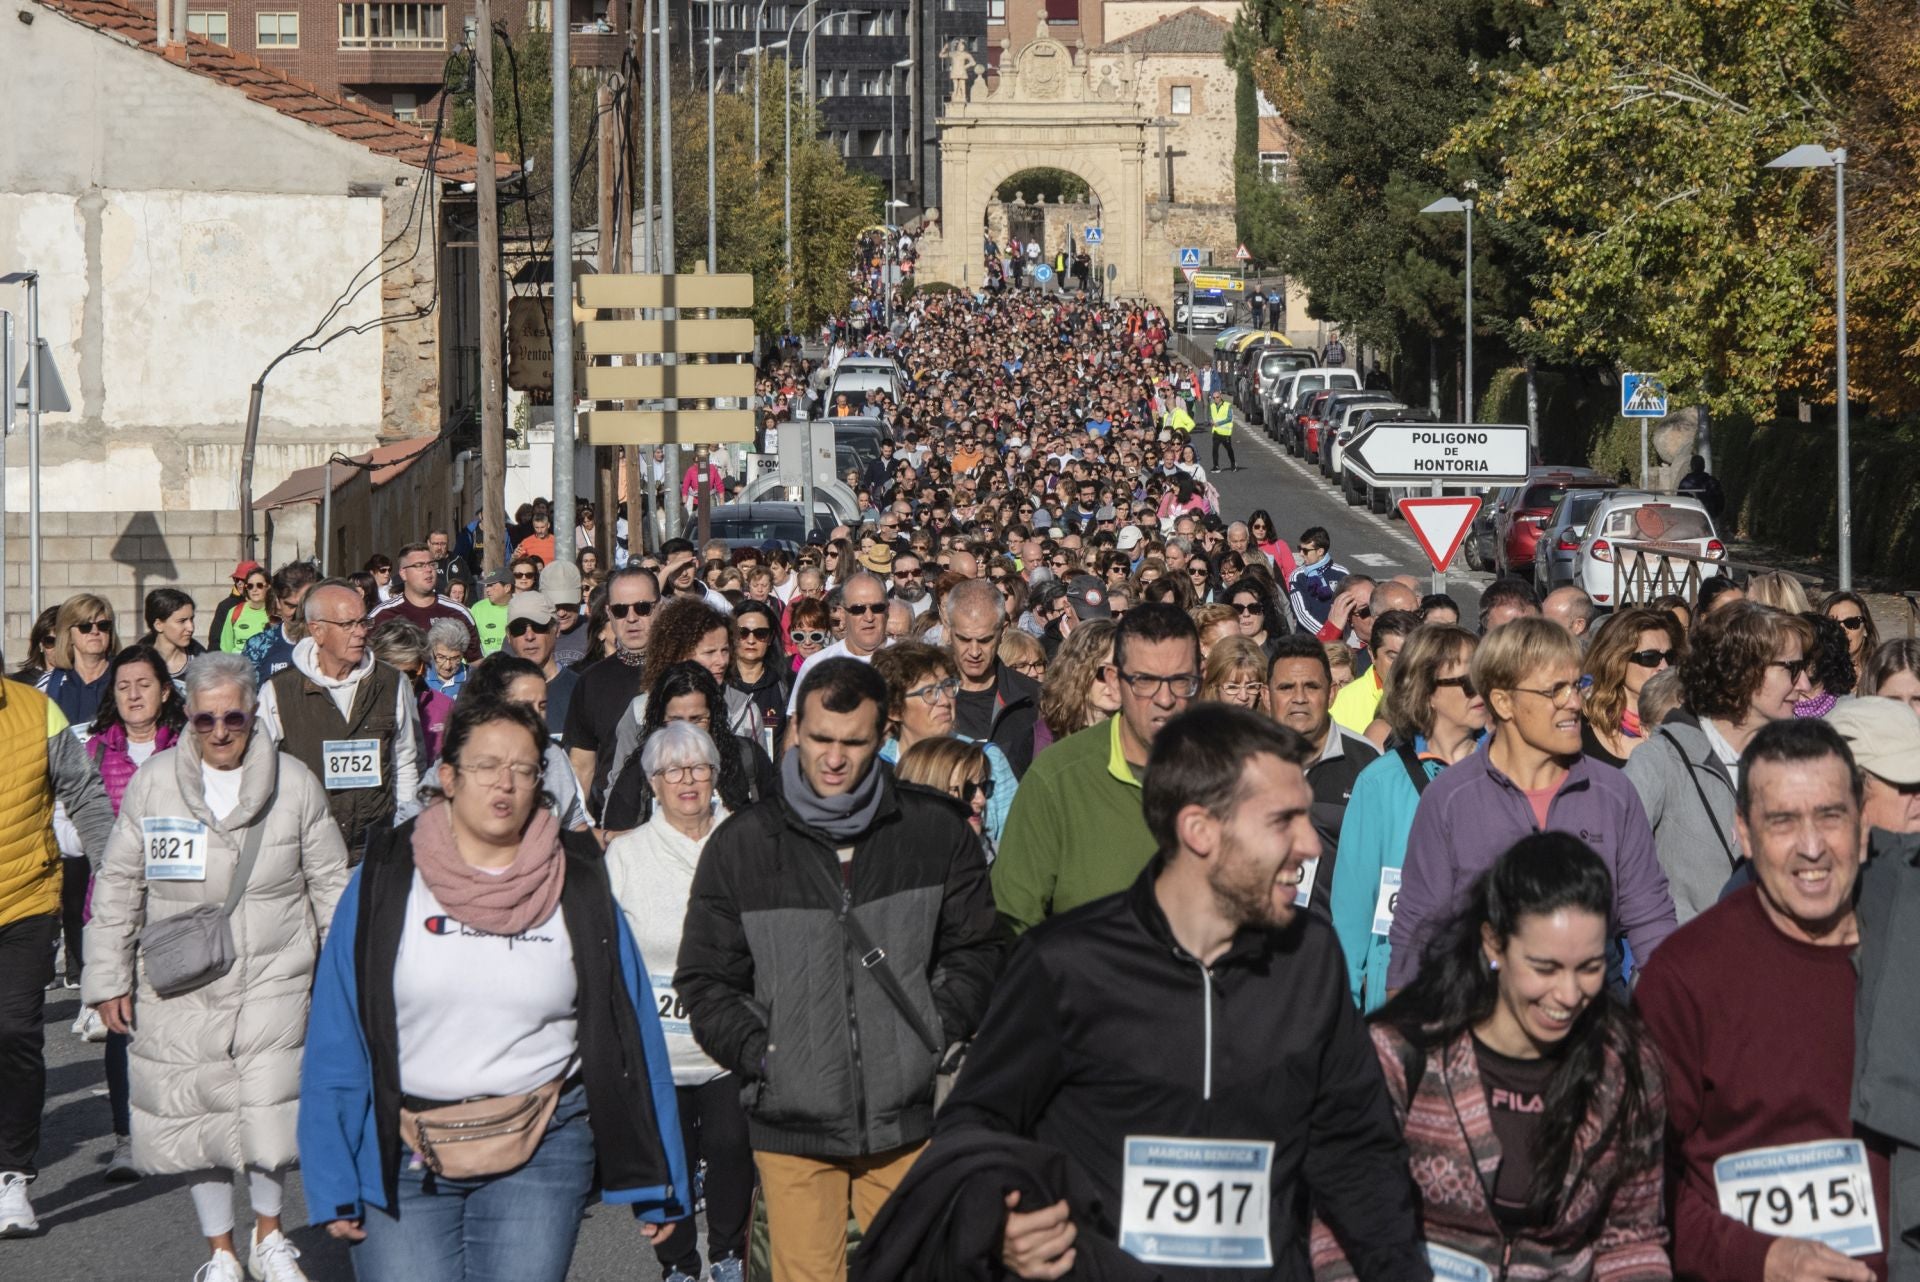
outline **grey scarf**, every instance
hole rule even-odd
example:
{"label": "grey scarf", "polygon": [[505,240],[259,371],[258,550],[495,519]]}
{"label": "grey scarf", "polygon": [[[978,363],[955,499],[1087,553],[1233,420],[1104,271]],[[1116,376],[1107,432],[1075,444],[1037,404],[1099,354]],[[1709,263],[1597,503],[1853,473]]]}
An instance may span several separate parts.
{"label": "grey scarf", "polygon": [[850,842],[869,831],[877,818],[882,800],[881,778],[886,766],[876,757],[866,774],[848,793],[822,799],[811,787],[800,768],[798,749],[791,749],[783,755],[781,767],[784,800],[801,821],[840,842]]}

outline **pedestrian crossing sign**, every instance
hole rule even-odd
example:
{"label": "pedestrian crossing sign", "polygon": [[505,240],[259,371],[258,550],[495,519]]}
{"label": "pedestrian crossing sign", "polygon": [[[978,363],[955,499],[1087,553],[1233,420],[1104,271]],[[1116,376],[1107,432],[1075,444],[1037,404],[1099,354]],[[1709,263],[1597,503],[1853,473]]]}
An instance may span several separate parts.
{"label": "pedestrian crossing sign", "polygon": [[1663,382],[1646,373],[1623,373],[1621,385],[1621,416],[1629,418],[1662,418],[1668,414],[1668,398]]}
{"label": "pedestrian crossing sign", "polygon": [[1201,251],[1197,248],[1188,247],[1179,250],[1179,266],[1183,268],[1197,268],[1203,266]]}
{"label": "pedestrian crossing sign", "polygon": [[1085,240],[1089,244],[1101,244],[1103,240],[1103,229],[1095,226],[1089,226],[1084,229]]}

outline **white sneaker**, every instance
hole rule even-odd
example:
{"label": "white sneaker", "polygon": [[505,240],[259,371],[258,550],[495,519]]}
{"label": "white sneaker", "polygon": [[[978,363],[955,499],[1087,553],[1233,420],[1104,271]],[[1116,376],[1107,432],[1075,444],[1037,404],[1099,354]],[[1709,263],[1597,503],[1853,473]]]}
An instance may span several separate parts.
{"label": "white sneaker", "polygon": [[310,1282],[296,1262],[300,1254],[278,1229],[263,1239],[258,1238],[257,1224],[254,1229],[249,1265],[249,1275],[257,1282]]}
{"label": "white sneaker", "polygon": [[89,1043],[104,1043],[110,1032],[94,1007],[83,1007],[70,1028],[73,1033]]}
{"label": "white sneaker", "polygon": [[246,1275],[237,1258],[231,1251],[217,1250],[209,1261],[196,1272],[193,1282],[245,1282]]}
{"label": "white sneaker", "polygon": [[138,1181],[142,1176],[131,1160],[131,1142],[129,1136],[116,1136],[113,1153],[104,1174],[106,1181],[110,1183],[128,1183]]}
{"label": "white sneaker", "polygon": [[0,1173],[0,1238],[23,1236],[37,1233],[40,1228],[27,1195],[28,1176],[15,1172]]}

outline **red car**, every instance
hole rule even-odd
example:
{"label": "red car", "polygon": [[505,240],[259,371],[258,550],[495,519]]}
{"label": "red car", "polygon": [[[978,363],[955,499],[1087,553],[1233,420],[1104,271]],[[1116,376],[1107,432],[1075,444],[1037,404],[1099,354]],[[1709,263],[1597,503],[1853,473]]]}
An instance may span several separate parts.
{"label": "red car", "polygon": [[1545,523],[1568,490],[1587,488],[1614,488],[1618,482],[1600,473],[1584,467],[1542,465],[1530,469],[1526,484],[1503,491],[1496,500],[1495,569],[1499,575],[1519,574],[1531,578],[1537,544]]}

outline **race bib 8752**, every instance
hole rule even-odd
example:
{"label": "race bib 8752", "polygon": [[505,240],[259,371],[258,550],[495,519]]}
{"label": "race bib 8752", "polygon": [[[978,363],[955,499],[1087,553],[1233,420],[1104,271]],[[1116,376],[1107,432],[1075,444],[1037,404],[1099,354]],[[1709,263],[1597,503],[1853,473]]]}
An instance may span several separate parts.
{"label": "race bib 8752", "polygon": [[1120,1246],[1141,1262],[1219,1268],[1268,1268],[1273,1264],[1269,1233],[1272,1142],[1132,1136],[1125,1138]]}
{"label": "race bib 8752", "polygon": [[323,784],[330,791],[379,787],[381,783],[381,745],[378,739],[324,740],[323,745]]}
{"label": "race bib 8752", "polygon": [[1767,1235],[1816,1240],[1843,1254],[1856,1257],[1880,1253],[1883,1248],[1870,1168],[1862,1141],[1835,1139],[1744,1151],[1723,1157],[1714,1162],[1714,1179],[1721,1212]]}

